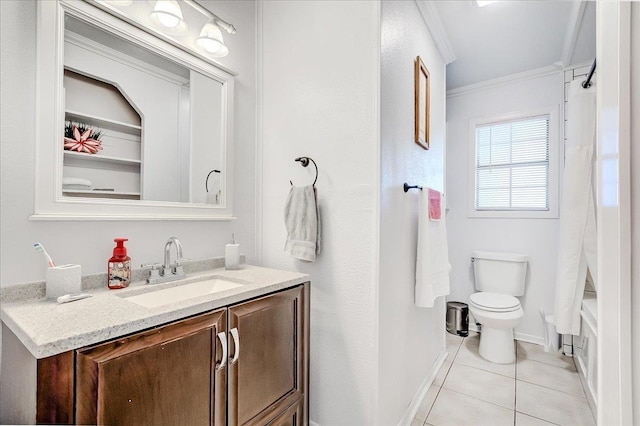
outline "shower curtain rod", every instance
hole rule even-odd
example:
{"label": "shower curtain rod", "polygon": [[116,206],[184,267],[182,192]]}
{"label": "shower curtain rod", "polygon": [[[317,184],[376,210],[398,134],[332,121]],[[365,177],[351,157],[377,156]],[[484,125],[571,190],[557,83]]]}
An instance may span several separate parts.
{"label": "shower curtain rod", "polygon": [[596,68],[596,60],[595,58],[591,68],[586,80],[582,83],[582,87],[586,89],[590,87],[591,85],[591,80]]}

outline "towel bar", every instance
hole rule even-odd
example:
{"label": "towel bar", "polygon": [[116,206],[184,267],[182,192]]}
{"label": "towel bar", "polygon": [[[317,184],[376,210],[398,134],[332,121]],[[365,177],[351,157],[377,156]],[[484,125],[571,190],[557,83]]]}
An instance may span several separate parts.
{"label": "towel bar", "polygon": [[422,186],[416,185],[409,185],[409,184],[405,182],[403,188],[404,188],[404,192],[406,193],[410,190],[408,189],[418,189],[422,191]]}

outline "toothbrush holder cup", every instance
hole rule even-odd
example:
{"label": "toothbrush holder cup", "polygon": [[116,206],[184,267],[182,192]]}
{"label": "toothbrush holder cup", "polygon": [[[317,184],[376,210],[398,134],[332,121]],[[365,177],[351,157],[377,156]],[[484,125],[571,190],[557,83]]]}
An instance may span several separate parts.
{"label": "toothbrush holder cup", "polygon": [[46,295],[47,299],[55,299],[66,294],[81,293],[81,265],[68,264],[70,265],[64,265],[47,268],[46,279]]}

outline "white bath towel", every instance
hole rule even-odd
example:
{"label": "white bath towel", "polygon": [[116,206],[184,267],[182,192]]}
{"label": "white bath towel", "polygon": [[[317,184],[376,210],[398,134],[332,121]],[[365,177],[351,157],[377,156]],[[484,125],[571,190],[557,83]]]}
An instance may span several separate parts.
{"label": "white bath towel", "polygon": [[286,228],[288,233],[285,247],[285,251],[289,253],[295,258],[306,261],[314,262],[317,256],[320,252],[321,231],[319,211],[317,203],[316,191],[313,185],[298,187],[292,185],[286,202],[284,214]]}
{"label": "white bath towel", "polygon": [[[430,308],[434,306],[434,302],[438,297],[448,295],[450,291],[449,275],[451,267],[449,263],[445,215],[443,213],[439,221],[429,220],[429,191],[426,187],[420,192],[419,201],[420,205],[419,210],[415,293],[415,306]],[[444,213],[445,209],[445,198],[441,197],[441,208]]]}

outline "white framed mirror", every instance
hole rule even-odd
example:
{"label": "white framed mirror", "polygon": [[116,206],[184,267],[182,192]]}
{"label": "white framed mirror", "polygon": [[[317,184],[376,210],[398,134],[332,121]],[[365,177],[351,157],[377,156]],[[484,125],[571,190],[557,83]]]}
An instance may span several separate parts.
{"label": "white framed mirror", "polygon": [[232,200],[233,98],[234,73],[164,40],[87,2],[75,0],[38,1],[38,103],[35,205],[34,220],[65,219],[116,219],[139,220],[168,219],[222,220],[233,218]]}

